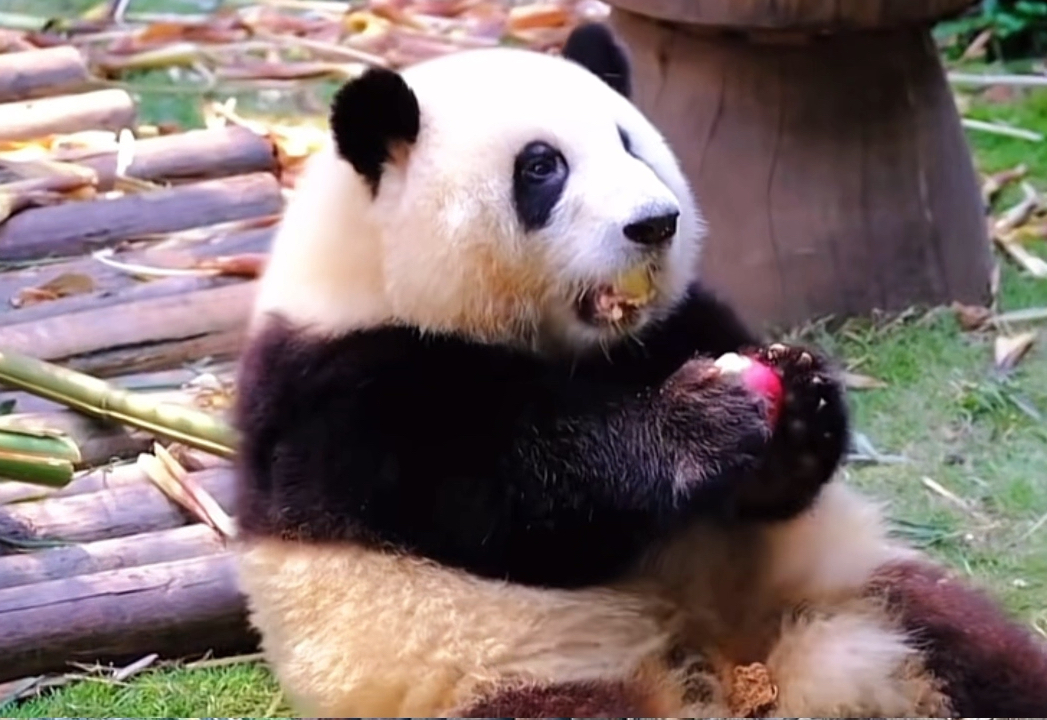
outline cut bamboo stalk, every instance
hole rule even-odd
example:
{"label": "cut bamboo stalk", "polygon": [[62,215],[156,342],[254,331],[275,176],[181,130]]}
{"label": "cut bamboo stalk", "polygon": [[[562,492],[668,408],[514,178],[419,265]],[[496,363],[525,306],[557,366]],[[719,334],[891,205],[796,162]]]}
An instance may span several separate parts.
{"label": "cut bamboo stalk", "polygon": [[104,89],[80,94],[51,97],[0,104],[0,141],[28,140],[54,134],[71,133],[86,130],[106,130],[117,131],[135,126],[136,108],[130,95],[122,89]]}
{"label": "cut bamboo stalk", "polygon": [[[126,175],[145,180],[194,180],[223,177],[256,172],[276,172],[278,167],[274,145],[269,140],[245,128],[234,126],[192,131],[134,141],[133,160],[126,171]],[[94,150],[61,151],[53,159],[77,163],[92,168],[98,175],[100,189],[107,190],[113,187],[116,170],[116,147],[102,151]]]}
{"label": "cut bamboo stalk", "polygon": [[[70,483],[61,488],[50,488],[16,482],[8,482],[0,483],[0,506],[11,503],[79,495],[125,486],[147,484],[152,482],[137,465],[133,463],[107,465],[79,472]],[[193,459],[200,464],[202,469],[217,469],[231,470],[230,461],[210,454],[198,453]]]}
{"label": "cut bamboo stalk", "polygon": [[0,556],[0,589],[103,572],[205,556],[222,552],[226,546],[220,535],[206,525],[199,523],[167,530],[124,537],[105,539],[90,543],[45,549],[31,553]]}
{"label": "cut bamboo stalk", "polygon": [[89,77],[86,64],[80,52],[73,46],[59,46],[50,48],[20,52],[0,54],[0,102],[32,98],[42,95],[53,95],[74,90],[87,84]]}
{"label": "cut bamboo stalk", "polygon": [[[188,514],[167,498],[162,491],[150,483],[118,485],[98,492],[0,506],[0,536],[15,542],[30,544],[51,541],[70,543],[95,541],[173,529],[187,524]],[[234,477],[230,470],[224,468],[191,473],[193,480],[211,494],[226,511],[230,512],[234,498]]]}
{"label": "cut bamboo stalk", "polygon": [[152,652],[166,658],[181,658],[211,651],[217,654],[248,652],[257,649],[257,637],[248,626],[244,601],[238,590],[233,556],[225,553],[45,582],[0,590],[0,682],[30,675],[70,670],[67,663],[126,663]]}
{"label": "cut bamboo stalk", "polygon": [[159,402],[143,394],[129,392],[103,380],[10,351],[0,352],[0,382],[30,391],[92,416],[125,424],[150,432],[160,437],[172,440],[225,457],[233,457],[237,440],[235,430],[216,416],[178,404]]}
{"label": "cut bamboo stalk", "polygon": [[271,173],[255,173],[233,177],[200,182],[166,189],[109,199],[69,203],[26,210],[10,218],[0,228],[0,261],[12,261],[81,254],[125,240],[236,220],[279,214],[283,206],[282,192],[278,180]]}
{"label": "cut bamboo stalk", "polygon": [[148,449],[153,441],[147,434],[116,423],[99,420],[68,409],[63,409],[52,412],[44,413],[21,413],[0,417],[0,432],[9,428],[35,432],[54,432],[62,434],[75,444],[79,451],[79,458],[71,458],[75,468],[80,469],[110,462],[114,459],[132,457]]}

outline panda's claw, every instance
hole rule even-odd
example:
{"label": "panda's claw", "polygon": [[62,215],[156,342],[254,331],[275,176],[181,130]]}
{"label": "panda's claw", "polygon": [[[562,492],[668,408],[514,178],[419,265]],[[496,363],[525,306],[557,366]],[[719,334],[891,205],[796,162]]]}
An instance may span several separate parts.
{"label": "panda's claw", "polygon": [[814,350],[775,343],[755,352],[759,360],[775,369],[781,377],[784,391],[781,409],[762,467],[745,490],[738,510],[747,516],[768,519],[784,519],[803,511],[813,502],[822,486],[833,476],[845,452],[848,433],[848,417],[844,386],[832,369],[829,360]]}

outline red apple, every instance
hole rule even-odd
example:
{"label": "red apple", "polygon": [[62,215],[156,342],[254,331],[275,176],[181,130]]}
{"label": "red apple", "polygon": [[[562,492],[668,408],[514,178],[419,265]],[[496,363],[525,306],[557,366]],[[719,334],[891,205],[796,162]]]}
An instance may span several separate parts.
{"label": "red apple", "polygon": [[783,400],[783,387],[781,379],[777,372],[771,367],[753,358],[739,355],[735,353],[726,353],[716,360],[715,364],[723,373],[738,374],[745,385],[752,390],[764,396],[770,401],[769,419],[773,426],[780,412]]}

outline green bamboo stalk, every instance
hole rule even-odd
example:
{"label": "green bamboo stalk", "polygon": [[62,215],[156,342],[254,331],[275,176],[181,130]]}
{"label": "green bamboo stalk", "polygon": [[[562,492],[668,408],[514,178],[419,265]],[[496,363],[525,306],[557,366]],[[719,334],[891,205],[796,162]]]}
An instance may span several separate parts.
{"label": "green bamboo stalk", "polygon": [[64,459],[4,453],[0,453],[0,479],[56,488],[61,488],[68,484],[74,477],[74,464]]}
{"label": "green bamboo stalk", "polygon": [[158,436],[227,458],[234,457],[238,435],[231,426],[211,414],[174,403],[155,400],[147,396],[122,389],[100,379],[14,352],[0,351],[0,382],[67,406],[89,415],[145,430]]}
{"label": "green bamboo stalk", "polygon": [[10,426],[14,416],[0,417],[0,479],[16,481],[56,488],[63,487],[73,479],[75,467],[83,458],[75,441],[62,433],[21,429]]}

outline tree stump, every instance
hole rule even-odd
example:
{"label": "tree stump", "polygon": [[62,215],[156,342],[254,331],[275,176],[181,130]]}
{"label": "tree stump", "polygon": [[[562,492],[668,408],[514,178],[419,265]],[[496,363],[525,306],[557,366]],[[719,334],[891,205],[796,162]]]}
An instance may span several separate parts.
{"label": "tree stump", "polygon": [[846,316],[923,304],[988,301],[992,259],[979,185],[957,112],[929,28],[934,20],[969,6],[972,0],[610,0],[612,27],[630,51],[635,71],[635,101],[674,145],[709,223],[710,233],[703,261],[709,284],[737,305],[747,320],[763,327],[797,323],[828,314]]}

